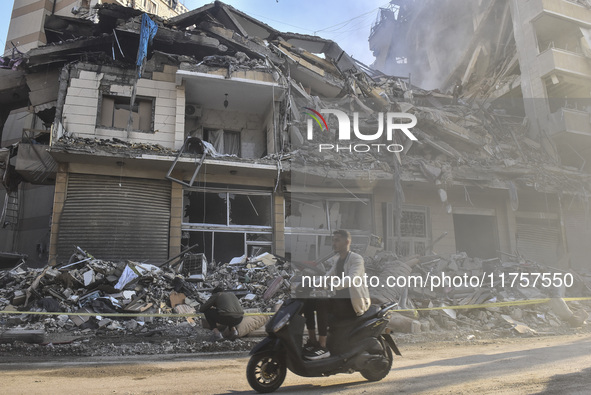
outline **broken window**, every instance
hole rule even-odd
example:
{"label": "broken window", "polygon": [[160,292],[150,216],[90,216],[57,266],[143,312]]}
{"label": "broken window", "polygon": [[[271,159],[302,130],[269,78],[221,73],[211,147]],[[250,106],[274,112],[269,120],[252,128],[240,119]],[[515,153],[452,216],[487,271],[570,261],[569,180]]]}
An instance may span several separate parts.
{"label": "broken window", "polygon": [[332,232],[338,229],[346,229],[352,233],[352,249],[361,250],[368,243],[368,235],[372,232],[373,226],[371,211],[371,203],[369,199],[361,198],[310,198],[298,194],[289,196],[286,200],[286,216],[285,220],[286,250],[291,259],[302,261],[319,259],[331,253],[332,249]]}
{"label": "broken window", "polygon": [[185,217],[184,222],[192,223],[213,224],[227,225],[227,193],[188,192],[185,193]]}
{"label": "broken window", "polygon": [[425,252],[430,235],[429,223],[429,213],[427,207],[417,206],[403,206],[399,222],[399,224],[396,223],[396,217],[391,204],[386,204],[386,217],[391,223],[384,223],[385,233],[387,236],[387,248],[395,250],[396,254],[402,257],[417,254],[424,254]]}
{"label": "broken window", "polygon": [[270,209],[271,205],[270,196],[266,195],[246,195],[232,193],[228,194],[230,206],[229,211],[231,214],[229,218],[229,225],[246,225],[271,226],[271,213]]}
{"label": "broken window", "polygon": [[212,144],[216,151],[221,154],[224,154],[240,156],[241,154],[241,148],[240,133],[235,131],[204,129],[204,139]]}
{"label": "broken window", "polygon": [[142,2],[143,7],[148,13],[157,14],[158,6],[158,4],[153,0],[143,0],[143,4]]}
{"label": "broken window", "polygon": [[272,194],[265,192],[237,191],[224,191],[189,189],[184,191],[183,248],[197,244],[196,252],[204,253],[208,259],[218,262],[229,262],[233,257],[245,255],[253,256],[272,251]]}
{"label": "broken window", "polygon": [[331,229],[335,230],[340,229],[360,229],[371,229],[372,225],[371,217],[371,213],[369,210],[369,201],[352,200],[348,199],[339,201],[329,200],[327,202]]}
{"label": "broken window", "polygon": [[121,96],[103,95],[99,118],[99,126],[121,129],[127,129],[128,122],[131,110],[132,124],[132,129],[145,132],[150,132],[152,128],[153,100],[148,98],[136,98],[134,105],[130,107],[130,98]]}
{"label": "broken window", "polygon": [[185,209],[184,222],[190,223],[207,224],[214,224],[227,226],[236,225],[259,226],[271,226],[271,194],[254,194],[223,192],[217,193],[186,190],[185,193]]}
{"label": "broken window", "polygon": [[286,202],[287,206],[286,213],[286,219],[285,226],[291,228],[318,229],[328,229],[327,216],[325,212],[325,202],[320,199],[302,199],[298,196],[297,198],[292,196],[290,200]]}

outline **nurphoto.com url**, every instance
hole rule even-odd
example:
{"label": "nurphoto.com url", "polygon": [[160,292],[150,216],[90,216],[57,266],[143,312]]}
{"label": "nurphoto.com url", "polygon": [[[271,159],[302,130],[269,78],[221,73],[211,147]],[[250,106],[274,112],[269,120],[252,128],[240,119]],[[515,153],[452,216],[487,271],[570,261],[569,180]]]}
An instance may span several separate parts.
{"label": "nurphoto.com url", "polygon": [[464,274],[450,276],[443,272],[436,275],[429,273],[425,276],[414,275],[400,276],[388,276],[383,279],[377,276],[369,276],[365,274],[361,276],[348,276],[344,275],[338,276],[312,276],[306,275],[302,277],[302,287],[309,288],[327,289],[331,291],[344,288],[365,286],[374,288],[387,287],[404,287],[427,288],[431,291],[441,287],[493,287],[497,286],[506,287],[520,287],[524,288],[540,286],[544,288],[572,287],[574,280],[573,275],[569,273],[484,273],[480,276]]}

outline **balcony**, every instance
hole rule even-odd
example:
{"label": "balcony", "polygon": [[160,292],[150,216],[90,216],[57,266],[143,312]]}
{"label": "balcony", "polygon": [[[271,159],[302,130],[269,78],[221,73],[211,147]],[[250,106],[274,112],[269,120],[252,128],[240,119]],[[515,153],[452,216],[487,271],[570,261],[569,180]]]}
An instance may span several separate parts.
{"label": "balcony", "polygon": [[590,26],[589,21],[591,21],[591,10],[580,4],[575,1],[565,0],[536,0],[536,5],[532,5],[529,7],[536,8],[536,16],[538,16],[542,13],[553,15],[573,21],[583,25]]}
{"label": "balcony", "polygon": [[548,125],[549,133],[554,139],[562,139],[566,136],[570,135],[569,140],[577,140],[585,137],[591,139],[591,114],[586,111],[564,108],[562,108],[551,114]]}
{"label": "balcony", "polygon": [[551,48],[538,55],[539,70],[541,76],[546,76],[553,72],[558,71],[576,76],[585,77],[591,77],[591,66],[589,60],[581,54],[556,48]]}

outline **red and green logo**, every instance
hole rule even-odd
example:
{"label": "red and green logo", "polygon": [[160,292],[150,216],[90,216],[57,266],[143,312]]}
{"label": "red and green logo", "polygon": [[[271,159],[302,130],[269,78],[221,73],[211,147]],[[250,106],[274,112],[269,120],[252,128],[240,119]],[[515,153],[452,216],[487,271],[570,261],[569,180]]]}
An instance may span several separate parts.
{"label": "red and green logo", "polygon": [[328,131],[329,130],[327,124],[327,123],[323,116],[317,111],[313,109],[308,107],[304,107],[305,110],[309,110],[313,113],[307,112],[304,113],[308,115],[309,115],[316,121],[322,131],[324,124],[324,129]]}

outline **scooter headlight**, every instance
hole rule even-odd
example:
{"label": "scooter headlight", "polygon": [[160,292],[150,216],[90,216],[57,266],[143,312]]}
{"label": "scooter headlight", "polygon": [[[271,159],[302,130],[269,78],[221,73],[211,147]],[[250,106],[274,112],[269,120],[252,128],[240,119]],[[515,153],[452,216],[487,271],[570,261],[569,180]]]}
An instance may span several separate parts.
{"label": "scooter headlight", "polygon": [[278,322],[272,327],[273,332],[277,332],[287,325],[291,316],[292,315],[288,313]]}

